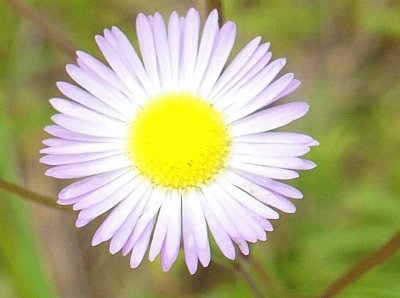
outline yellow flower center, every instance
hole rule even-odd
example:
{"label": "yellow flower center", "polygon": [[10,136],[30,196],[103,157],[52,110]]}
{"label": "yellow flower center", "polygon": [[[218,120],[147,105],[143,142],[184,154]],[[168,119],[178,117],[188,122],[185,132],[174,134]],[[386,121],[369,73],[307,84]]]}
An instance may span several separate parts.
{"label": "yellow flower center", "polygon": [[183,189],[193,187],[197,187],[210,181],[223,167],[228,155],[230,140],[228,129],[223,120],[222,115],[209,104],[197,96],[187,93],[169,93],[150,100],[138,114],[131,126],[129,142],[129,153],[135,165],[141,173],[157,185],[170,188]]}

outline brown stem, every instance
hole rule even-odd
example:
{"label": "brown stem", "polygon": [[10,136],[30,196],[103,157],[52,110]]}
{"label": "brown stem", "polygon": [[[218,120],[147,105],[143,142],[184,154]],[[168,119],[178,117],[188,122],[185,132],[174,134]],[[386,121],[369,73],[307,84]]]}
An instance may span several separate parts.
{"label": "brown stem", "polygon": [[207,13],[210,13],[213,9],[217,9],[219,13],[219,24],[221,25],[224,21],[224,12],[223,7],[222,0],[206,0],[206,9]]}
{"label": "brown stem", "polygon": [[400,248],[400,231],[398,231],[390,240],[377,250],[369,256],[357,264],[348,271],[334,282],[320,297],[334,297],[345,288],[353,283],[365,273],[379,265],[388,259],[397,252]]}
{"label": "brown stem", "polygon": [[6,181],[0,178],[0,189],[2,189],[6,191],[17,195],[27,199],[36,203],[39,203],[55,209],[71,212],[71,209],[66,206],[58,205],[55,201],[55,200],[51,198],[37,193],[26,189],[26,188],[17,185]]}
{"label": "brown stem", "polygon": [[7,0],[10,6],[11,6],[23,17],[31,21],[34,26],[51,42],[68,56],[75,60],[75,48],[72,43],[65,39],[65,34],[58,29],[57,29],[55,25],[51,23],[26,3],[22,0]]}

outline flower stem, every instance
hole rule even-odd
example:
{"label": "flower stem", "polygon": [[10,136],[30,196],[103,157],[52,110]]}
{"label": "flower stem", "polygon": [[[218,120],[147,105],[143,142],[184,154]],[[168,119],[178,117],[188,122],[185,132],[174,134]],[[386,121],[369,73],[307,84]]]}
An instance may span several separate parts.
{"label": "flower stem", "polygon": [[257,284],[256,282],[251,275],[246,271],[243,260],[240,256],[234,265],[234,267],[238,274],[242,277],[253,292],[254,296],[257,298],[261,298],[266,297],[266,296]]}
{"label": "flower stem", "polygon": [[290,297],[290,296],[287,292],[287,291],[272,275],[251,256],[241,256],[244,260],[248,262],[252,268],[256,271],[262,280],[265,285],[269,287],[274,294],[280,297]]}
{"label": "flower stem", "polygon": [[75,48],[70,41],[66,40],[65,34],[58,29],[55,25],[51,23],[26,3],[22,0],[7,0],[10,6],[11,6],[24,18],[28,20],[51,42],[63,52],[68,56],[75,60]]}
{"label": "flower stem", "polygon": [[398,231],[391,239],[373,253],[364,259],[353,267],[343,275],[336,280],[320,297],[334,297],[345,288],[352,284],[365,273],[370,270],[381,264],[395,254],[400,248],[400,231]]}
{"label": "flower stem", "polygon": [[29,200],[33,202],[42,204],[52,208],[64,211],[71,212],[71,209],[66,206],[64,206],[56,204],[55,200],[51,198],[37,193],[29,190],[25,188],[12,183],[6,181],[0,178],[0,189],[2,189],[8,192],[12,193]]}

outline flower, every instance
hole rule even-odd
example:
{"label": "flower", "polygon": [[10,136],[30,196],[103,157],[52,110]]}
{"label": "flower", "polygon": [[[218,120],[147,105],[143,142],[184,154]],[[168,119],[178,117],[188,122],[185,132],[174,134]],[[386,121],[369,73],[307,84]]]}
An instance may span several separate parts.
{"label": "flower", "polygon": [[130,265],[134,268],[140,264],[148,249],[151,262],[160,254],[163,270],[168,271],[176,260],[182,241],[187,266],[192,275],[197,269],[199,260],[204,267],[208,266],[211,257],[208,230],[224,255],[231,260],[235,258],[235,243],[246,256],[249,252],[248,243],[266,239],[266,232],[274,230],[269,220],[279,218],[278,210],[288,213],[295,213],[295,206],[290,199],[302,199],[301,191],[274,179],[284,180],[299,177],[297,170],[307,170],[315,167],[315,163],[299,158],[318,143],[311,137],[300,133],[271,131],[304,116],[310,107],[305,102],[293,102],[267,107],[294,91],[301,84],[290,72],[273,81],[285,64],[285,59],[271,60],[270,43],[261,43],[261,38],[257,37],[250,41],[228,65],[227,61],[234,44],[236,30],[234,22],[227,22],[219,28],[217,11],[212,11],[206,21],[201,35],[199,12],[191,8],[184,18],[172,13],[167,24],[158,12],[153,16],[138,15],[137,20],[137,34],[141,54],[140,58],[128,39],[118,28],[106,29],[103,36],[96,36],[96,41],[109,66],[83,51],[77,51],[77,65],[69,65],[65,68],[77,85],[59,81],[57,85],[66,98],[54,98],[49,101],[59,113],[51,117],[55,123],[44,130],[55,137],[44,141],[42,163],[53,166],[45,174],[60,179],[83,178],[63,189],[59,195],[58,204],[71,205],[79,212],[76,227],[85,226],[99,216],[112,210],[93,236],[93,246],[110,239],[111,254],[121,251],[125,255],[131,253]]}

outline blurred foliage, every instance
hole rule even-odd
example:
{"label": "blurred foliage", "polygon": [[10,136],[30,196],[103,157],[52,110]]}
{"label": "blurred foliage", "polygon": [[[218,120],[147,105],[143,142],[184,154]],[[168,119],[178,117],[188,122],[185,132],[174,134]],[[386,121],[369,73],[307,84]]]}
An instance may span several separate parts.
{"label": "blurred foliage", "polygon": [[[271,42],[274,57],[286,56],[289,61],[286,70],[294,72],[304,85],[290,99],[305,99],[313,107],[307,118],[289,126],[292,130],[305,131],[320,141],[321,145],[310,152],[310,158],[317,162],[318,168],[301,176],[295,183],[305,194],[304,200],[297,202],[298,212],[293,215],[282,215],[268,241],[252,245],[252,257],[279,283],[298,297],[315,297],[343,272],[384,243],[400,226],[400,164],[398,156],[400,148],[400,2],[392,0],[278,1],[256,0],[228,0],[224,2],[225,18],[235,21],[239,27],[235,53],[256,34]],[[98,222],[82,230],[72,228],[74,218],[40,206],[27,205],[0,192],[0,297],[50,297],[55,295],[60,297],[184,297],[191,295],[199,297],[249,297],[251,291],[243,279],[232,270],[228,261],[213,262],[209,268],[200,270],[195,276],[189,276],[183,262],[182,254],[170,273],[163,273],[158,262],[153,264],[146,261],[136,271],[129,268],[127,258],[109,255],[106,243],[96,248],[90,247],[90,240]],[[62,186],[43,176],[44,167],[37,162],[44,134],[42,130],[53,112],[46,99],[59,95],[54,82],[67,79],[63,65],[72,62],[39,33],[31,24],[8,6],[6,1],[0,1],[0,176],[54,196]],[[93,37],[112,25],[120,26],[134,41],[134,17],[139,12],[152,13],[157,10],[168,16],[173,9],[183,13],[192,5],[203,7],[199,1],[94,0],[90,1],[72,0],[68,1],[32,0],[30,4],[46,18],[57,25],[79,48],[100,56]],[[343,293],[341,297],[400,297],[400,256],[396,255],[388,262],[370,272]],[[250,267],[250,274],[256,275],[254,268]],[[214,258],[218,258],[218,252],[214,249]]]}

